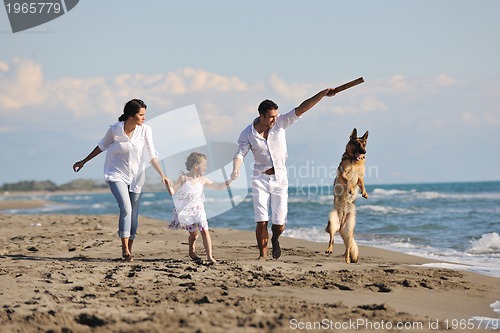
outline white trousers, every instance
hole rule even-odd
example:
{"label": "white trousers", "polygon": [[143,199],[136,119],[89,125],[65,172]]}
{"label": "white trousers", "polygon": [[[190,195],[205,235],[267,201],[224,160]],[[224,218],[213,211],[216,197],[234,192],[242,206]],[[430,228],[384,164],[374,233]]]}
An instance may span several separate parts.
{"label": "white trousers", "polygon": [[286,176],[284,180],[278,181],[275,175],[267,175],[263,173],[253,177],[252,182],[252,193],[253,199],[255,220],[256,222],[269,221],[269,207],[271,208],[272,218],[272,224],[283,225],[287,223],[288,199],[288,184]]}

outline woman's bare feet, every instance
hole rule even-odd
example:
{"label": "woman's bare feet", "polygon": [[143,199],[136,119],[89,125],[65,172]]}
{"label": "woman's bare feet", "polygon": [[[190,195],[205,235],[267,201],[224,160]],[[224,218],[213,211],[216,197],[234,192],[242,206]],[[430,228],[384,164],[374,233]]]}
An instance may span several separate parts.
{"label": "woman's bare feet", "polygon": [[131,249],[133,242],[133,240],[131,240],[128,238],[121,238],[122,248],[122,257],[124,261],[129,262],[133,261],[132,252],[131,254]]}
{"label": "woman's bare feet", "polygon": [[133,257],[131,253],[130,252],[128,253],[122,253],[122,257],[124,261],[129,262],[133,261]]}

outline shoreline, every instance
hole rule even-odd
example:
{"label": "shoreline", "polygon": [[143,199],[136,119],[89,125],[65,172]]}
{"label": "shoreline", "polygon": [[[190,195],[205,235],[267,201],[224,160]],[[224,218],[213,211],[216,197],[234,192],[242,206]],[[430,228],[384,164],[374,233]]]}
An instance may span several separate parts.
{"label": "shoreline", "polygon": [[54,203],[49,201],[41,200],[0,200],[0,211],[14,210],[21,209],[34,209],[41,208]]}
{"label": "shoreline", "polygon": [[[64,190],[48,191],[8,191],[0,192],[0,202],[7,198],[11,198],[15,200],[23,200],[22,197],[39,196],[60,195],[69,194],[67,195],[80,194],[88,194],[105,193],[109,192],[109,188],[98,188],[91,190]],[[21,199],[15,199],[19,197]]]}
{"label": "shoreline", "polygon": [[[65,205],[64,203],[44,200],[42,196],[49,195],[61,195],[65,194],[72,195],[80,195],[102,193],[109,193],[108,189],[100,189],[93,191],[73,191],[51,192],[42,191],[40,192],[17,192],[17,195],[0,196],[0,214],[31,214],[29,210],[34,210],[35,214],[39,209],[54,207],[60,207]],[[498,270],[489,263],[479,262],[474,262],[474,259],[465,260],[464,258],[451,256],[435,257],[422,253],[405,251],[400,249],[382,245],[365,244],[361,241],[357,242],[367,247],[391,251],[402,254],[409,255],[424,259],[434,263],[428,265],[429,267],[442,268],[448,268],[463,271],[468,271],[488,276],[500,278]],[[311,239],[287,236],[294,239],[310,241],[314,243],[323,244],[323,242],[319,242]],[[338,234],[335,243],[342,242]],[[26,199],[29,193],[33,199]],[[47,214],[59,214],[50,212]],[[165,223],[169,222],[161,220]]]}
{"label": "shoreline", "polygon": [[[161,332],[168,328],[173,331],[246,332],[292,332],[305,325],[326,320],[337,323],[369,321],[373,324],[388,323],[422,323],[417,332],[433,332],[446,331],[446,321],[470,319],[474,317],[499,318],[490,305],[500,300],[499,279],[470,272],[421,266],[437,261],[372,247],[360,246],[360,263],[347,265],[341,257],[344,245],[334,244],[334,255],[324,255],[324,244],[287,237],[281,239],[283,256],[278,260],[256,261],[257,252],[254,232],[219,228],[211,228],[214,257],[219,260],[215,266],[189,260],[187,252],[187,232],[183,230],[168,230],[164,221],[142,217],[138,237],[134,245],[134,261],[126,264],[120,260],[119,240],[116,235],[116,215],[30,215],[2,214],[0,218],[3,233],[0,239],[1,285],[2,304],[0,332],[15,331],[60,330],[63,326],[73,331],[96,332],[141,331]],[[201,237],[197,242],[198,254],[203,256]],[[364,327],[357,327],[356,332],[374,331]]]}

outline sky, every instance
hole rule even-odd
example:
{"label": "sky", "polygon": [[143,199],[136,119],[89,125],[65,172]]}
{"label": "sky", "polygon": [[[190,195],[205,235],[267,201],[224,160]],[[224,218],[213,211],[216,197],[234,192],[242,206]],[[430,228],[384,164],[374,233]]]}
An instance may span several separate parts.
{"label": "sky", "polygon": [[[73,163],[85,157],[97,144],[121,113],[125,102],[133,98],[142,98],[148,106],[147,118],[152,119],[173,110],[195,104],[206,141],[236,143],[240,132],[258,115],[257,108],[262,99],[273,99],[283,114],[324,88],[334,87],[362,76],[364,83],[320,102],[287,131],[290,185],[331,185],[352,129],[356,127],[360,135],[369,130],[366,160],[366,184],[481,181],[500,180],[499,128],[500,122],[500,19],[500,2],[495,0],[379,1],[341,1],[333,0],[221,1],[85,0],[59,18],[22,32],[12,33],[5,7],[0,9],[0,125],[0,185],[25,180],[51,180],[60,184],[80,178],[102,180],[104,153],[91,161],[77,174],[72,171]],[[168,140],[168,133],[156,133],[155,140]],[[191,124],[179,123],[178,128],[189,131]]]}

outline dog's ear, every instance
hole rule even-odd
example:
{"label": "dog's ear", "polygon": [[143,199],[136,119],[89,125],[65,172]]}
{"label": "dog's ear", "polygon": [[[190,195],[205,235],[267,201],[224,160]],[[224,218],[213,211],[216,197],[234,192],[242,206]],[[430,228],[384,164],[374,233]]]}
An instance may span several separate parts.
{"label": "dog's ear", "polygon": [[357,139],[357,130],[358,129],[354,128],[351,134],[350,139],[352,140]]}
{"label": "dog's ear", "polygon": [[369,132],[367,130],[364,135],[362,137],[363,140],[367,141]]}

